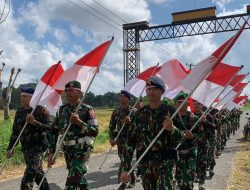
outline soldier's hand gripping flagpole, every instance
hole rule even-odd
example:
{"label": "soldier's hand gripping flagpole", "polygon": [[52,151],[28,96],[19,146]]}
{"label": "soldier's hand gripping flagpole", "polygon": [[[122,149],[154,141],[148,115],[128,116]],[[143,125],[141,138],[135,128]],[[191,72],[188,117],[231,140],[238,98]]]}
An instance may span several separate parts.
{"label": "soldier's hand gripping flagpole", "polygon": [[[80,100],[80,102],[77,107],[75,111],[76,114],[81,105],[85,97],[85,96],[89,89],[96,75],[99,71],[99,68],[107,52],[113,41],[114,37],[112,37],[112,39],[110,41],[108,48],[107,48],[105,53],[101,60],[99,65],[95,71],[94,75],[91,80],[83,95],[83,96]],[[58,146],[56,146],[56,149],[54,154],[52,158],[52,160],[55,160],[57,154],[70,128],[72,123],[69,123],[62,137],[61,138],[61,139],[58,144]],[[49,167],[45,173],[44,173],[43,177],[38,186],[38,190],[39,190],[44,180],[48,173],[50,168]]]}
{"label": "soldier's hand gripping flagpole", "polygon": [[[55,68],[49,79],[49,81],[44,87],[44,88],[41,93],[37,100],[31,113],[29,114],[33,115],[34,112],[40,101],[40,100],[42,97],[44,93],[49,85],[49,83],[53,77],[53,76],[61,62],[62,61],[58,61],[58,63],[56,64],[58,64]],[[16,146],[20,139],[20,138],[24,131],[27,125],[27,121],[26,120],[25,124],[19,134],[15,142],[10,151],[10,153],[14,153],[13,152]],[[1,175],[4,168],[7,163],[7,161],[10,159],[5,159],[5,160],[2,166],[0,171],[0,175]]]}
{"label": "soldier's hand gripping flagpole", "polygon": [[[171,117],[170,119],[172,120],[178,113],[180,110],[188,100],[189,97],[193,94],[196,89],[200,84],[203,80],[205,80],[208,75],[211,71],[214,66],[219,63],[230,49],[243,30],[246,24],[246,21],[241,28],[239,30],[230,40],[227,44],[215,59],[215,60],[212,61],[211,65],[211,67],[207,67],[202,76],[200,81],[196,84],[195,84],[193,88],[186,98]],[[164,132],[165,128],[163,127],[147,148],[140,157],[129,171],[127,174],[129,176],[131,173],[137,166],[150,149],[162,133]],[[118,189],[119,189],[122,184],[123,183],[120,183]]]}
{"label": "soldier's hand gripping flagpole", "polygon": [[[242,65],[240,68],[234,75],[227,83],[224,88],[211,103],[209,107],[207,108],[205,112],[203,112],[203,113],[192,127],[190,130],[191,133],[195,127],[196,127],[203,117],[204,117],[208,114],[209,114],[212,109],[212,106],[215,101],[220,97],[222,93],[224,93],[229,84],[234,80],[236,76],[244,66]],[[176,147],[175,149],[177,150],[180,147],[183,142],[180,142]],[[218,102],[215,104],[217,105],[220,103]]]}
{"label": "soldier's hand gripping flagpole", "polygon": [[[142,90],[140,94],[138,99],[137,99],[130,112],[128,116],[129,117],[130,117],[135,107],[139,101],[139,99],[142,95],[146,87],[146,84],[145,86]],[[106,161],[108,157],[108,156],[110,153],[113,147],[114,146],[110,146],[110,148],[105,157],[99,168],[100,170]],[[120,130],[114,140],[116,143],[117,141],[117,140],[126,124],[124,122]],[[156,70],[159,65],[159,62],[158,62],[150,76],[153,76],[154,75]]]}

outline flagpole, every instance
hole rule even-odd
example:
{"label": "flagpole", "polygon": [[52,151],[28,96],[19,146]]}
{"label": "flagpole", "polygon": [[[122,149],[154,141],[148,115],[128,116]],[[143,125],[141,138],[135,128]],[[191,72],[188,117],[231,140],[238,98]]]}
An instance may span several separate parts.
{"label": "flagpole", "polygon": [[[27,125],[27,121],[26,120],[25,124],[19,134],[15,142],[10,151],[12,153],[17,144],[19,140]],[[49,82],[48,84],[46,84],[36,103],[31,113],[29,114],[33,115],[33,114],[36,109],[39,102],[48,86]],[[10,159],[5,159],[4,163],[1,168],[0,172],[0,176],[1,175],[4,168],[7,163],[7,161]],[[62,61],[58,61],[57,65],[54,70],[53,73],[50,78],[49,81],[50,82],[54,74],[58,67],[61,62]]]}
{"label": "flagpole", "polygon": [[[78,110],[83,102],[84,99],[86,94],[88,91],[96,75],[103,60],[107,52],[113,41],[114,37],[111,38],[113,39],[111,39],[108,47],[100,62],[100,63],[94,74],[94,75],[91,80],[85,92],[84,93],[83,97],[81,98],[79,103],[75,111],[76,114]],[[70,122],[67,127],[66,130],[63,135],[57,146],[54,154],[53,155],[52,160],[54,160],[59,150],[59,147],[62,145],[63,141],[67,134],[70,128],[72,123]],[[44,175],[43,176],[43,177],[38,186],[38,190],[39,190],[44,180],[48,173],[50,168],[48,168]]]}
{"label": "flagpole", "polygon": [[241,88],[237,93],[230,101],[225,104],[224,105],[220,111],[219,112],[218,111],[216,115],[219,113],[225,108],[233,101],[235,97],[237,97],[248,84],[250,81],[248,81],[245,86],[241,87]]}
{"label": "flagpole", "polygon": [[[139,99],[142,95],[146,87],[146,83],[139,96],[139,97],[134,104],[128,116],[129,118],[132,113],[139,100]],[[105,158],[101,164],[99,168],[100,169],[101,169],[106,160],[112,149],[112,146],[111,146],[105,157]],[[120,130],[114,140],[115,140],[116,143],[117,141],[117,140],[121,133],[125,125],[125,124],[124,122]],[[156,70],[159,65],[159,61],[156,66],[155,67],[155,68],[151,74],[150,77],[154,75]]]}
{"label": "flagpole", "polygon": [[[209,107],[207,108],[205,112],[203,112],[203,113],[192,127],[190,130],[190,132],[193,131],[193,130],[201,120],[203,117],[210,113],[212,109],[211,108],[213,104],[220,96],[226,89],[229,84],[234,80],[236,76],[244,66],[242,65],[240,68],[227,83],[224,88],[211,103]],[[182,142],[180,143],[179,143],[175,149],[177,150],[183,142]]]}
{"label": "flagpole", "polygon": [[[140,157],[132,167],[127,174],[129,176],[132,172],[137,166],[140,162],[150,149],[159,137],[165,130],[164,126],[158,133],[155,138],[154,138],[146,149]],[[205,78],[206,78],[210,71],[210,69],[209,67],[206,71],[206,75],[204,75],[204,77],[202,79],[188,95],[178,108],[176,110],[172,116],[171,116],[170,120],[172,120],[179,112],[181,108],[185,105],[188,100],[188,98],[192,95],[195,90]],[[217,58],[213,61],[214,62],[212,63],[217,62],[218,58]],[[123,184],[121,183],[120,183],[118,188],[117,190],[119,189],[119,187]]]}
{"label": "flagpole", "polygon": [[[245,79],[249,73],[249,71],[244,77],[233,86],[233,88],[228,91],[224,97],[223,95],[223,98],[218,102],[217,102],[215,106],[212,106],[217,109],[216,107],[224,100],[229,93],[233,91],[234,87],[235,87]],[[220,111],[216,113],[215,116],[220,112]]]}
{"label": "flagpole", "polygon": [[[207,68],[206,73],[202,79],[192,90],[186,98],[182,103],[176,110],[174,114],[172,115],[170,119],[172,120],[178,113],[180,110],[188,100],[189,97],[194,93],[195,89],[199,86],[202,81],[206,79],[207,75],[211,72],[212,68],[216,66],[220,60],[223,54],[229,49],[236,37],[240,34],[242,27],[244,27],[246,25],[246,21],[241,28],[239,30],[232,38],[226,46],[221,52],[217,58],[212,62],[212,66],[211,68],[209,67]],[[159,137],[165,130],[164,126],[157,135],[149,145],[147,148],[140,157],[129,171],[127,174],[129,176],[131,173],[143,158],[156,141]],[[121,183],[120,183],[118,189],[123,184]]]}

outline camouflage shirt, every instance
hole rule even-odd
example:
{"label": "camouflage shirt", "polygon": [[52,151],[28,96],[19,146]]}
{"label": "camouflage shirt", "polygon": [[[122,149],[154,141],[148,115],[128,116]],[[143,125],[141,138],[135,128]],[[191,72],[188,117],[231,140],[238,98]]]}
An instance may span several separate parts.
{"label": "camouflage shirt", "polygon": [[[82,128],[75,124],[71,124],[70,128],[68,132],[65,137],[64,141],[76,140],[80,138],[88,136],[89,137],[96,137],[98,133],[98,123],[96,118],[95,111],[91,106],[84,104],[82,104],[78,109],[77,113],[82,121],[84,122]],[[63,135],[63,134],[66,130],[69,124],[69,119],[72,112],[73,114],[76,110],[78,105],[72,106],[68,105],[70,104],[65,104],[59,108],[59,110],[56,115],[54,122],[52,126],[52,131],[51,136],[54,138],[50,138],[49,145],[50,152],[54,153],[56,149],[56,139],[58,139],[59,134]],[[75,146],[70,148],[77,148],[78,145]]]}
{"label": "camouflage shirt", "polygon": [[[122,171],[128,171],[130,168],[130,164],[132,160],[133,152],[136,148],[139,158],[163,127],[163,121],[165,120],[165,116],[168,115],[168,111],[172,115],[175,111],[174,107],[162,104],[161,104],[160,108],[156,109],[152,109],[148,106],[146,106],[137,111],[132,119],[132,125],[129,131],[129,134],[125,144],[124,153],[122,163]],[[181,141],[186,135],[181,131],[184,127],[181,121],[180,122],[181,118],[177,115],[173,120],[173,124],[177,127],[171,132],[164,130],[163,132],[153,146],[151,147],[150,152],[163,152],[168,149],[176,147],[177,143]]]}
{"label": "camouflage shirt", "polygon": [[[130,105],[127,109],[117,108],[114,110],[111,116],[111,118],[109,126],[109,136],[111,140],[114,140],[118,134],[121,129],[123,125],[123,121],[124,117],[130,115],[128,114],[132,111],[130,117],[132,118],[135,112],[135,110],[133,110],[133,112],[131,107]],[[120,134],[118,139],[126,139],[128,131],[129,125],[126,124]]]}
{"label": "camouflage shirt", "polygon": [[[194,139],[186,139],[179,148],[179,150],[183,150],[193,148],[195,145],[196,141],[199,141],[202,136],[201,126],[200,121],[192,131],[193,135],[194,135]],[[190,112],[188,110],[186,114],[181,116],[183,122],[187,130],[190,130],[198,120],[199,118]]]}
{"label": "camouflage shirt", "polygon": [[[20,138],[20,140],[22,147],[22,151],[25,152],[42,152],[46,150],[48,145],[47,137],[47,133],[50,129],[51,123],[49,115],[46,114],[41,110],[44,109],[42,106],[38,106],[33,114],[34,118],[38,121],[37,125],[27,124]],[[26,109],[22,107],[23,108],[19,108],[16,112],[14,121],[13,125],[12,134],[10,140],[9,147],[8,145],[8,150],[10,150],[13,146],[26,122],[26,116],[31,113],[33,109],[32,108]]]}

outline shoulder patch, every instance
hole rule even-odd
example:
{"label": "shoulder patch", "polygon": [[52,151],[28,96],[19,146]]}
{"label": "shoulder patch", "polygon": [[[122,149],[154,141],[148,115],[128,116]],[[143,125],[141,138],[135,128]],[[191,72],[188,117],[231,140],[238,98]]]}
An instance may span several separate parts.
{"label": "shoulder patch", "polygon": [[94,109],[90,109],[92,110],[89,110],[90,117],[93,119],[96,119],[96,113]]}

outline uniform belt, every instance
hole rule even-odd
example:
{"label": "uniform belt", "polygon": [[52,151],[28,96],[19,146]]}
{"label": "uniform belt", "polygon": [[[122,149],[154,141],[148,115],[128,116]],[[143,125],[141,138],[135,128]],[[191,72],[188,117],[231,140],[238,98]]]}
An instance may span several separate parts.
{"label": "uniform belt", "polygon": [[186,154],[190,152],[190,150],[193,150],[191,149],[187,149],[183,150],[179,150],[179,154]]}
{"label": "uniform belt", "polygon": [[64,141],[63,140],[63,145],[68,146],[72,146],[78,144],[84,144],[84,143],[88,145],[92,145],[94,141],[94,140],[93,138],[89,136],[86,136],[84,137],[72,140]]}
{"label": "uniform belt", "polygon": [[174,149],[169,149],[165,150],[161,152],[148,152],[144,157],[142,162],[148,161],[152,161],[169,160],[173,160],[177,161],[178,159],[178,152]]}

